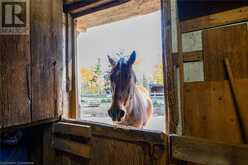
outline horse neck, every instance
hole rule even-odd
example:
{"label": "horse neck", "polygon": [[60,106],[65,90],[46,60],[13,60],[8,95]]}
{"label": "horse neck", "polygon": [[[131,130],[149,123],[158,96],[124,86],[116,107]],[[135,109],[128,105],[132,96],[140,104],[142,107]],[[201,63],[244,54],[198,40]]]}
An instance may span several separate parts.
{"label": "horse neck", "polygon": [[135,84],[134,88],[134,92],[132,97],[127,108],[127,110],[129,114],[133,114],[135,115],[140,114],[140,112],[143,108],[141,94],[139,90]]}

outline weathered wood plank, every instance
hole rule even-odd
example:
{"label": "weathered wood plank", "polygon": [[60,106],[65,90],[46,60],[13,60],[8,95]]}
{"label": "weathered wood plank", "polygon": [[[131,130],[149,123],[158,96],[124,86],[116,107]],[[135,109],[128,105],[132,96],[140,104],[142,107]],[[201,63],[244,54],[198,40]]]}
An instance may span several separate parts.
{"label": "weathered wood plank", "polygon": [[172,41],[171,30],[171,6],[170,1],[166,0],[162,0],[161,2],[162,20],[162,38],[163,54],[162,58],[163,62],[164,82],[166,86],[166,88],[164,88],[165,92],[166,113],[166,131],[168,134],[171,133],[176,133],[176,129],[178,122],[177,98],[175,80],[176,80],[175,73],[175,67],[173,64],[172,50],[172,46],[171,39]]}
{"label": "weathered wood plank", "polygon": [[205,16],[199,17],[194,19],[186,20],[181,22],[181,28],[182,32],[188,32],[200,30],[212,27],[230,24],[244,21],[248,20],[248,6],[244,6],[244,7],[234,9],[216,13]]}
{"label": "weathered wood plank", "polygon": [[52,146],[52,145],[54,141],[54,136],[52,132],[52,124],[49,124],[43,127],[43,128],[42,145],[43,148],[42,149],[43,154],[42,155],[43,164],[45,165],[46,164],[55,164],[56,160],[55,160],[56,158],[56,154]]}
{"label": "weathered wood plank", "polygon": [[228,75],[230,86],[231,92],[232,90],[232,98],[233,98],[236,109],[235,110],[235,114],[239,125],[241,137],[242,137],[242,140],[246,145],[247,143],[246,139],[248,139],[248,135],[244,128],[244,120],[242,120],[242,117],[240,113],[241,109],[241,98],[239,96],[237,87],[235,82],[235,78],[233,76],[232,68],[231,68],[229,59],[226,58],[224,62]]}
{"label": "weathered wood plank", "polygon": [[56,151],[56,163],[55,161],[54,165],[89,165],[90,163],[90,159],[87,159],[76,155],[65,153],[67,152],[60,151]]}
{"label": "weathered wood plank", "polygon": [[[72,134],[64,139],[63,140],[59,134],[55,134],[55,138],[54,142],[62,139],[63,142],[58,143],[56,149],[56,164],[71,165],[78,165],[83,163],[93,165],[107,165],[111,164],[126,165],[147,165],[156,164],[161,165],[167,163],[167,138],[162,138],[161,133],[155,132],[151,132],[147,131],[128,128],[116,128],[109,125],[97,123],[85,122],[74,120],[64,120],[63,123],[71,124],[71,127],[82,125],[84,128],[84,125],[89,125],[92,129],[92,135],[89,142],[82,141],[78,138],[79,139],[75,138],[81,134],[77,131]],[[79,146],[90,146],[90,151],[92,154],[88,159],[80,154],[75,154],[76,150],[74,150],[74,142],[78,151]],[[64,134],[68,133],[65,129]],[[66,140],[70,138],[72,140]]]}
{"label": "weathered wood plank", "polygon": [[46,0],[41,1],[37,0],[30,1],[31,5],[31,37],[32,35],[31,42],[32,68],[32,121],[36,121],[46,119],[57,117],[57,115],[60,113],[56,111],[60,108],[61,99],[62,95],[60,90],[61,90],[61,81],[62,74],[61,70],[62,68],[63,44],[61,44],[62,40],[62,28],[63,24],[62,9],[62,0],[52,0],[54,1]]}
{"label": "weathered wood plank", "polygon": [[[240,108],[240,114],[242,122],[243,122],[244,130],[246,132],[246,136],[248,133],[248,121],[247,123],[248,119],[247,111],[248,103],[247,99],[248,97],[248,81],[246,80],[243,81],[239,80],[235,80],[235,83],[237,87],[237,92],[239,96]],[[248,141],[248,137],[246,137],[246,141]]]}
{"label": "weathered wood plank", "polygon": [[1,126],[3,123],[3,127],[15,126],[17,125],[29,123],[31,121],[30,102],[30,55],[29,48],[30,44],[29,40],[29,36],[7,35],[5,36],[1,35],[0,40],[0,71],[1,75],[0,80],[1,78],[0,84],[1,82],[0,89],[0,96],[1,104],[0,108],[1,116]]}
{"label": "weathered wood plank", "polygon": [[182,53],[183,57],[183,62],[189,62],[202,61],[203,59],[203,52],[201,51],[195,51],[191,52],[188,52]]}
{"label": "weathered wood plank", "polygon": [[52,143],[53,148],[57,150],[62,151],[75,155],[85,158],[91,158],[91,148],[90,144],[84,144],[77,142],[60,138],[56,137],[54,139],[53,145]]}
{"label": "weathered wood plank", "polygon": [[85,29],[92,27],[101,25],[113,22],[122,20],[134,16],[147,14],[153,12],[160,10],[161,4],[160,0],[154,0],[142,1],[142,2],[138,0],[131,0],[127,2],[104,10],[103,10],[77,18],[77,31],[85,31]]}
{"label": "weathered wood plank", "polygon": [[97,136],[102,137],[115,139],[133,142],[147,142],[157,144],[164,144],[165,146],[167,145],[166,140],[167,142],[167,137],[165,133],[162,132],[145,130],[136,129],[128,127],[116,127],[106,124],[93,122],[87,121],[77,120],[73,120],[69,119],[71,120],[62,120],[63,122],[68,123],[80,124],[84,125],[88,125],[91,127],[92,135],[93,136]]}
{"label": "weathered wood plank", "polygon": [[79,106],[78,101],[79,100],[78,97],[79,97],[78,92],[78,80],[76,75],[78,75],[77,70],[78,69],[75,69],[77,65],[77,61],[76,44],[76,33],[77,33],[75,28],[74,19],[72,19],[71,26],[72,26],[71,31],[71,46],[72,50],[71,55],[72,63],[71,67],[72,71],[71,70],[72,75],[71,80],[72,81],[71,84],[72,85],[71,88],[72,88],[70,92],[69,93],[70,99],[69,101],[70,103],[69,118],[77,119],[79,117],[79,113],[78,108],[79,110],[78,104]]}
{"label": "weathered wood plank", "polygon": [[78,124],[66,123],[62,122],[58,122],[53,125],[53,133],[57,133],[61,134],[72,135],[85,138],[91,138],[92,136],[91,131],[91,127],[86,125]]}
{"label": "weathered wood plank", "polygon": [[[99,1],[96,1],[92,3],[85,3],[85,5],[80,6],[76,8],[73,8],[75,9],[69,11],[70,13],[75,14],[80,12],[84,12],[91,9],[91,10],[98,7],[102,5],[107,5],[105,4],[113,3],[113,0],[103,0]],[[81,1],[80,3],[82,3]]]}
{"label": "weathered wood plank", "polygon": [[224,59],[227,58],[230,60],[230,65],[233,71],[233,75],[235,79],[248,78],[248,31],[247,24],[242,24],[220,28],[212,29],[203,31],[203,42],[204,64],[205,78],[207,81],[218,80],[227,80],[227,74],[225,70],[224,63]]}
{"label": "weathered wood plank", "polygon": [[210,141],[197,138],[181,136],[172,135],[170,138],[171,138],[172,146],[172,154],[173,158],[186,161],[203,164],[213,164],[228,165],[232,164],[239,165],[244,165],[248,163],[248,145],[236,145],[221,143],[212,142]]}
{"label": "weathered wood plank", "polygon": [[147,146],[143,145],[138,145],[133,143],[125,142],[117,140],[109,139],[99,137],[95,137],[97,138],[92,139],[93,150],[91,151],[95,154],[92,155],[91,165],[108,165],[112,164],[112,165],[116,164],[121,165],[147,165],[152,164],[151,158],[150,161],[148,156],[147,160],[148,159],[147,161],[145,156],[149,153]]}
{"label": "weathered wood plank", "polygon": [[97,2],[97,0],[88,0],[84,1],[76,0],[64,0],[63,6],[64,10],[64,12],[69,12],[79,8],[81,8],[93,3],[93,4]]}

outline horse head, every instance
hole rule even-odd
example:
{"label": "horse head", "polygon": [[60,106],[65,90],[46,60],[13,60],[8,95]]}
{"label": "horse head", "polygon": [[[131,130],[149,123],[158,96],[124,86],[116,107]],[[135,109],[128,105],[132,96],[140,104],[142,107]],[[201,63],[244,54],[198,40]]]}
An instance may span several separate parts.
{"label": "horse head", "polygon": [[125,116],[129,113],[127,108],[130,100],[133,97],[135,88],[136,81],[136,77],[132,67],[136,59],[136,53],[134,50],[127,61],[123,58],[121,58],[117,61],[108,56],[109,61],[112,67],[112,69],[110,73],[110,77],[112,92],[112,104],[109,110],[108,111],[109,116],[111,117],[114,122],[120,122],[125,119]]}

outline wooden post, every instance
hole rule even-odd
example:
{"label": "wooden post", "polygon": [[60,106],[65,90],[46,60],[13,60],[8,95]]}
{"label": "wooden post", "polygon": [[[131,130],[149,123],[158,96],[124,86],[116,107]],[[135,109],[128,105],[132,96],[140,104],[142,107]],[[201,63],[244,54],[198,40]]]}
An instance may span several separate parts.
{"label": "wooden post", "polygon": [[172,51],[171,34],[171,13],[170,0],[163,0],[161,1],[162,11],[162,33],[163,53],[163,61],[164,81],[165,96],[166,114],[166,131],[168,134],[172,133],[176,133],[176,124],[175,126],[173,112],[176,108],[176,93],[174,80],[175,80],[175,74],[173,63]]}
{"label": "wooden post", "polygon": [[70,92],[70,108],[69,117],[72,118],[76,119],[78,116],[77,112],[78,108],[78,98],[77,75],[77,63],[76,46],[76,34],[74,20],[73,18],[70,23],[72,27],[71,33],[72,41],[71,47],[72,59],[72,90]]}

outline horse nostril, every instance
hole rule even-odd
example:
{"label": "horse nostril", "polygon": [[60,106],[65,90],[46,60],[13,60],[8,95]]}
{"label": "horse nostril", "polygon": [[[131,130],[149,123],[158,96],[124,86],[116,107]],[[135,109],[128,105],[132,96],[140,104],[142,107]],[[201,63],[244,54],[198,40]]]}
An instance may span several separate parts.
{"label": "horse nostril", "polygon": [[122,110],[120,110],[119,114],[120,112],[120,118],[122,118],[125,114],[126,113]]}
{"label": "horse nostril", "polygon": [[117,120],[120,121],[121,121],[122,118],[125,114],[126,113],[122,110],[118,110],[117,115]]}
{"label": "horse nostril", "polygon": [[111,117],[113,117],[113,114],[111,110],[108,110],[108,115]]}

